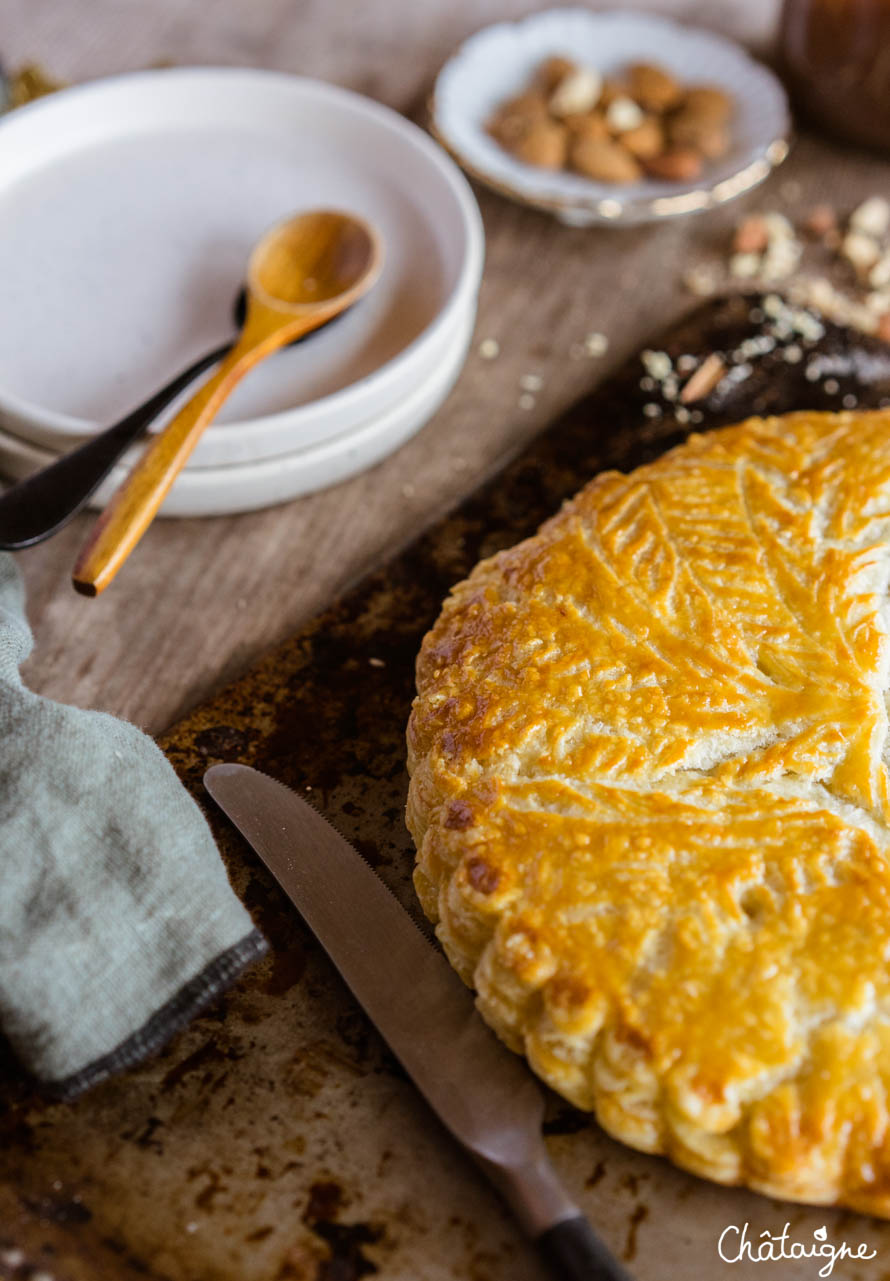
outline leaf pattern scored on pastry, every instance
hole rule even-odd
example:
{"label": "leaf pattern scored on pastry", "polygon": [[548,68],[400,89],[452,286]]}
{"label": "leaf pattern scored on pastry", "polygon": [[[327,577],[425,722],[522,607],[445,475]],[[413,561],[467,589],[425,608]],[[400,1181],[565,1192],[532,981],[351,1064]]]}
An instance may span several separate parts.
{"label": "leaf pattern scored on pastry", "polygon": [[418,693],[409,728],[409,823],[418,847],[416,888],[454,965],[477,992],[481,1013],[547,1082],[629,1144],[670,1157],[702,1175],[794,1199],[843,1204],[890,1216],[890,815],[887,694],[890,683],[890,413],[792,414],[703,434],[631,475],[601,474],[531,539],[484,562],[452,592],[418,659]]}

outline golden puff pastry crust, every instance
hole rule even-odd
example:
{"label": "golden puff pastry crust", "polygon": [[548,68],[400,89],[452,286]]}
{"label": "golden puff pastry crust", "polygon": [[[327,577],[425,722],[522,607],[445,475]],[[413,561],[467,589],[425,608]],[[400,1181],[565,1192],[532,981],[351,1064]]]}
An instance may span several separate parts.
{"label": "golden puff pastry crust", "polygon": [[890,808],[887,692],[890,687],[890,412],[864,412],[757,419],[697,437],[630,475],[601,474],[528,540],[483,562],[455,588],[418,656],[416,699],[409,727],[409,824],[418,849],[415,887],[455,968],[476,990],[482,1015],[546,1082],[625,1142],[712,1179],[787,1198],[890,1215]]}

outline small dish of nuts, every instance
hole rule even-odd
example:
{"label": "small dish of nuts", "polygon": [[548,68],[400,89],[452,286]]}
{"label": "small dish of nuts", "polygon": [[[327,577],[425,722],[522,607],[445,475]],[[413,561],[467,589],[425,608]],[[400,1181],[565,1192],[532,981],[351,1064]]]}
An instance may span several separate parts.
{"label": "small dish of nuts", "polygon": [[525,19],[486,28],[468,40],[440,72],[432,102],[432,130],[472,176],[512,198],[549,211],[568,224],[635,223],[700,211],[725,202],[758,184],[787,153],[790,122],[785,94],[775,76],[729,39],[645,13],[548,10]]}
{"label": "small dish of nuts", "polygon": [[610,77],[558,54],[544,59],[526,90],[501,104],[487,123],[488,133],[507,151],[521,161],[546,168],[571,170],[600,182],[624,185],[639,182],[645,175],[668,182],[697,181],[708,162],[718,160],[729,151],[733,101],[720,86],[701,84],[684,85],[666,69],[654,63],[632,63],[623,75]]}

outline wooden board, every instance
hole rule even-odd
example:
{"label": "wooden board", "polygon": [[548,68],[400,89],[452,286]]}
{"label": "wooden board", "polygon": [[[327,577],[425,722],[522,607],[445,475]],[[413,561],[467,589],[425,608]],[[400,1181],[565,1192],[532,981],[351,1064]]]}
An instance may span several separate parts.
{"label": "wooden board", "polygon": [[[173,1281],[346,1281],[376,1274],[399,1281],[544,1281],[541,1267],[475,1169],[438,1126],[347,993],[313,938],[240,838],[207,806],[235,886],[274,946],[274,953],[157,1059],[65,1106],[37,1100],[7,1058],[0,1073],[0,1275],[26,1276],[25,1264],[63,1280],[145,1277]],[[605,467],[631,468],[681,439],[686,430],[656,393],[640,386],[643,367],[636,356],[617,377],[571,410],[477,494],[327,613],[170,732],[163,744],[183,778],[203,804],[202,773],[214,761],[238,760],[257,765],[311,797],[359,847],[412,912],[418,912],[409,883],[414,852],[404,827],[404,729],[412,696],[414,656],[449,587],[483,557],[531,532],[591,475]],[[848,1281],[879,1281],[887,1276],[890,1226],[850,1214],[792,1206],[706,1183],[610,1141],[590,1119],[551,1096],[546,1130],[554,1161],[596,1225],[639,1280],[781,1277],[793,1281],[816,1275],[814,1262],[721,1264],[716,1248],[723,1229],[748,1223],[753,1238],[791,1223],[791,1238],[813,1244],[813,1231],[826,1224],[829,1242],[878,1250],[876,1259],[835,1270]],[[890,353],[860,336],[832,328],[794,364],[780,348],[754,361],[752,371],[699,405],[703,428],[758,413],[839,406],[844,396],[875,405],[890,397]],[[656,345],[673,355],[735,350],[755,331],[758,303],[738,298],[709,304]],[[817,355],[825,378],[807,378]]]}

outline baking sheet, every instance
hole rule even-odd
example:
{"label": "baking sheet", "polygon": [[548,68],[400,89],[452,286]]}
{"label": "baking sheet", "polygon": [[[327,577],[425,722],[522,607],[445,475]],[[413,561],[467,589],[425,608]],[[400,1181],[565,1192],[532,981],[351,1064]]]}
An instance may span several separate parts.
{"label": "baking sheet", "polygon": [[[619,375],[574,407],[478,493],[312,624],[172,730],[162,743],[183,779],[207,809],[236,888],[273,944],[275,952],[154,1060],[68,1105],[44,1103],[24,1083],[8,1055],[0,1055],[0,1276],[31,1277],[35,1269],[61,1281],[348,1281],[372,1275],[402,1281],[546,1281],[543,1269],[481,1177],[437,1123],[348,994],[317,944],[257,860],[204,796],[200,780],[207,765],[227,759],[255,764],[309,796],[366,855],[412,913],[417,911],[409,881],[414,852],[404,826],[404,730],[413,691],[413,657],[446,592],[479,559],[531,532],[589,477],[605,467],[632,468],[683,438],[690,426],[710,427],[757,412],[840,407],[846,397],[871,406],[890,399],[890,348],[830,325],[794,364],[778,349],[750,362],[752,370],[699,406],[701,424],[679,423],[657,394],[639,385],[646,372],[636,355]],[[890,1225],[851,1213],[795,1206],[707,1183],[609,1140],[591,1119],[550,1096],[546,1139],[556,1166],[603,1236],[639,1281],[759,1281],[816,1278],[823,1259],[722,1262],[717,1246],[731,1258],[745,1223],[755,1250],[790,1223],[787,1242],[875,1252],[873,1259],[837,1262],[833,1275],[848,1281],[886,1281],[890,1264]],[[653,347],[676,356],[737,348],[759,328],[762,299],[711,301]],[[814,360],[822,372],[814,382],[806,375]]]}

